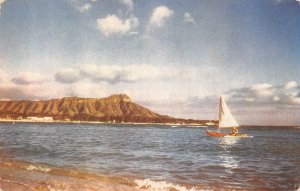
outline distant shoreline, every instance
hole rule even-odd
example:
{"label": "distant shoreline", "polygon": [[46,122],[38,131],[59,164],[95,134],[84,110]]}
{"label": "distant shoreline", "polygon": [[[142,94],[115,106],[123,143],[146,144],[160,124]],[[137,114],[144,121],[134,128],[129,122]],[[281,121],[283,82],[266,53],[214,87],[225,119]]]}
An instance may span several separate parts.
{"label": "distant shoreline", "polygon": [[[204,128],[206,127],[217,128],[217,125],[195,124],[197,123],[189,124],[169,123],[149,123],[125,122],[120,122],[122,123],[117,122],[115,123],[111,122],[91,121],[65,121],[61,120],[45,121],[37,121],[25,119],[20,120],[12,119],[0,119],[0,123],[40,123],[44,124],[49,123],[54,123],[73,124],[101,124],[120,125],[129,125],[133,124],[134,125],[161,125],[173,127],[191,127]],[[239,127],[246,128],[253,128],[258,127],[256,128],[262,127],[260,128],[276,127],[280,128],[280,127],[284,128],[287,127],[293,127],[297,128],[298,126],[300,129],[300,125],[291,125],[287,126],[277,125],[242,125]]]}
{"label": "distant shoreline", "polygon": [[65,121],[61,120],[45,121],[37,121],[25,119],[19,120],[13,119],[9,119],[3,120],[5,119],[0,119],[0,123],[56,123],[75,124],[106,124],[123,125],[121,124],[128,125],[132,124],[135,125],[161,125],[172,126],[176,126],[195,127],[204,128],[202,127],[206,127],[209,125],[199,124],[187,124],[169,123],[146,123],[128,122],[117,123],[110,122],[92,121]]}

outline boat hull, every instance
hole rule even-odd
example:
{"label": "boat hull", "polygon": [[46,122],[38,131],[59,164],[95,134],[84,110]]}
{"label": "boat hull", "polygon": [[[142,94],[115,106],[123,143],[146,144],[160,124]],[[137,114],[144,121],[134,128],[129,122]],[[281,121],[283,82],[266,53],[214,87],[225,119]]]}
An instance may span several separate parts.
{"label": "boat hull", "polygon": [[206,131],[207,135],[214,137],[223,137],[229,134],[220,133],[216,132]]}
{"label": "boat hull", "polygon": [[254,136],[250,136],[246,134],[241,134],[233,135],[221,133],[209,131],[206,130],[207,135],[214,137],[219,137],[234,138],[251,138]]}

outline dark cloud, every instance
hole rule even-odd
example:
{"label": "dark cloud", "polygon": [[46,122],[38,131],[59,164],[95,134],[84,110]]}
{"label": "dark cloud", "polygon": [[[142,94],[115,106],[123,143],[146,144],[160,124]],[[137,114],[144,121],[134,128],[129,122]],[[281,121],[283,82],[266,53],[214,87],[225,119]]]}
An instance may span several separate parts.
{"label": "dark cloud", "polygon": [[240,104],[255,105],[259,104],[270,105],[276,105],[280,104],[287,105],[296,105],[300,104],[299,96],[298,96],[300,93],[299,86],[294,82],[295,85],[291,88],[286,88],[288,84],[292,82],[288,82],[287,84],[274,86],[270,84],[255,84],[250,87],[243,88],[230,90],[231,91],[226,92],[230,97],[230,101]]}
{"label": "dark cloud", "polygon": [[13,77],[11,81],[16,84],[19,85],[28,85],[32,83],[32,82],[27,80],[27,79],[20,77],[15,77],[14,79]]}
{"label": "dark cloud", "polygon": [[33,95],[27,93],[23,90],[21,88],[15,87],[0,87],[0,93],[1,91],[0,98],[0,99],[9,100],[37,100],[41,99],[41,97]]}
{"label": "dark cloud", "polygon": [[63,70],[55,74],[55,80],[59,82],[68,84],[77,82],[78,81],[83,77],[80,75],[80,71],[75,69],[66,69],[64,70]]}
{"label": "dark cloud", "polygon": [[29,72],[25,72],[27,73],[23,73],[11,79],[12,82],[17,85],[23,85],[38,84],[46,82],[48,79],[48,77],[44,75],[37,73]]}

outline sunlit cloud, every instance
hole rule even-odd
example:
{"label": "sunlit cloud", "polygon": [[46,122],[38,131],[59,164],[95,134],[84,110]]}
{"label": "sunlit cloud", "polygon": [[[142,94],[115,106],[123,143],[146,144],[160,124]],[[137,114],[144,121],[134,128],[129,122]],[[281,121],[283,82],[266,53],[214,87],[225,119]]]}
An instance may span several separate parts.
{"label": "sunlit cloud", "polygon": [[149,30],[153,28],[158,28],[163,27],[166,22],[174,13],[175,12],[171,9],[165,6],[159,6],[154,9],[151,15],[148,26],[147,25],[148,29]]}
{"label": "sunlit cloud", "polygon": [[139,23],[139,22],[138,18],[134,17],[133,16],[128,19],[123,20],[116,15],[108,15],[104,18],[101,18],[97,19],[97,27],[98,29],[103,35],[107,37],[112,35],[116,35],[120,34],[123,35],[128,33],[131,32],[138,27]]}
{"label": "sunlit cloud", "polygon": [[297,83],[294,81],[293,81],[286,83],[286,84],[284,88],[288,90],[291,89],[296,88],[297,87]]}
{"label": "sunlit cloud", "polygon": [[256,97],[268,97],[273,96],[274,92],[274,88],[273,85],[266,83],[262,83],[264,84],[256,84],[252,85],[249,89],[250,91],[248,92],[252,92]]}
{"label": "sunlit cloud", "polygon": [[95,81],[104,81],[112,84],[124,82],[127,83],[131,83],[144,80],[149,80],[166,79],[174,76],[180,74],[181,71],[177,69],[169,67],[158,67],[151,65],[144,64],[136,65],[129,65],[125,66],[115,65],[98,65],[84,64],[76,68],[70,69],[64,69],[55,74],[55,77],[58,82],[65,83],[73,83],[77,82],[81,80],[88,79]]}

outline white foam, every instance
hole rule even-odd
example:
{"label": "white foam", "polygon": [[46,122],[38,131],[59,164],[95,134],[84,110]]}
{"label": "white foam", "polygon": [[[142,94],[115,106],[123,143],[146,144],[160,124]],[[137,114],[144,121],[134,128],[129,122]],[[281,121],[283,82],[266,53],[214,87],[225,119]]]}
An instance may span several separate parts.
{"label": "white foam", "polygon": [[64,190],[58,189],[58,190],[51,187],[52,186],[47,186],[48,190],[51,191],[66,191]]}
{"label": "white foam", "polygon": [[44,172],[49,172],[52,170],[50,168],[39,166],[30,165],[25,169],[30,170],[34,170]]}
{"label": "white foam", "polygon": [[169,191],[173,190],[180,191],[209,191],[207,190],[200,189],[202,190],[200,190],[193,187],[189,189],[187,187],[176,184],[168,183],[165,181],[153,181],[149,179],[146,179],[142,180],[137,180],[133,181],[138,185],[136,186],[138,189],[142,189],[150,191]]}

